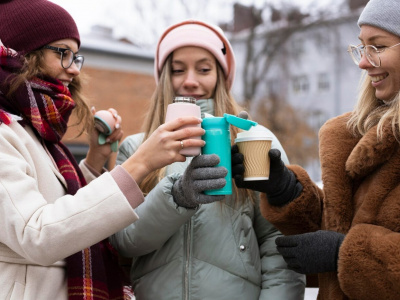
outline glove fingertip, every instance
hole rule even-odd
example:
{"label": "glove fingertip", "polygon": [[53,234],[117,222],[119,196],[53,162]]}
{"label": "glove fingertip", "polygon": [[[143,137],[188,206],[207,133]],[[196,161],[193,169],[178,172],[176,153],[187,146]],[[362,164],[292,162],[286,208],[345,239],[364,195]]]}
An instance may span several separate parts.
{"label": "glove fingertip", "polygon": [[[210,167],[208,171],[209,172],[209,176],[205,178],[200,178],[203,179],[224,179],[228,173],[228,172],[227,168],[226,168],[222,166],[218,167]],[[212,173],[212,177],[211,175]]]}
{"label": "glove fingertip", "polygon": [[245,119],[247,120],[249,116],[247,112],[245,111],[240,111],[238,115],[236,115],[240,118]]}
{"label": "glove fingertip", "polygon": [[192,163],[195,168],[202,167],[212,167],[216,165],[220,162],[220,159],[218,155],[214,154],[202,154],[193,158]]}
{"label": "glove fingertip", "polygon": [[294,247],[298,244],[294,242],[293,238],[292,238],[289,236],[280,236],[275,239],[275,244],[279,247]]}
{"label": "glove fingertip", "polygon": [[280,150],[274,148],[269,150],[268,154],[271,160],[276,161],[281,159],[281,154]]}
{"label": "glove fingertip", "polygon": [[235,179],[236,186],[241,187],[243,183],[243,177],[242,175],[238,175],[238,174],[234,176],[234,181]]}
{"label": "glove fingertip", "polygon": [[226,184],[226,179],[224,178],[219,178],[221,179],[217,179],[218,185],[221,186],[217,188],[223,188]]}
{"label": "glove fingertip", "polygon": [[216,165],[220,163],[220,159],[218,155],[216,154],[210,154],[210,163],[215,166]]}
{"label": "glove fingertip", "polygon": [[237,145],[238,144],[233,144],[231,147],[231,153],[232,155],[238,153],[239,153],[239,149]]}
{"label": "glove fingertip", "polygon": [[237,165],[232,167],[232,178],[236,178],[234,177],[238,176],[242,177],[244,173],[244,169],[243,165]]}
{"label": "glove fingertip", "polygon": [[243,164],[244,160],[244,158],[243,154],[239,153],[235,153],[237,154],[233,154],[231,158],[232,164],[235,165],[239,164]]}

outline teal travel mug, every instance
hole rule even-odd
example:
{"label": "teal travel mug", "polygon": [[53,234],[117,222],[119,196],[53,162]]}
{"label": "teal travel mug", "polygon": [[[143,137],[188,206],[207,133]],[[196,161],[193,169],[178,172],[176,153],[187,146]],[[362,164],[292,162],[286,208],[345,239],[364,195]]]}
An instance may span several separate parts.
{"label": "teal travel mug", "polygon": [[253,126],[257,126],[256,122],[244,119],[225,113],[223,117],[208,117],[204,118],[201,126],[206,131],[202,138],[206,143],[202,150],[202,154],[216,154],[220,157],[220,162],[216,167],[223,166],[229,171],[225,178],[226,180],[226,184],[223,188],[205,191],[205,195],[228,195],[232,194],[231,161],[231,145],[230,124],[244,130],[248,130]]}

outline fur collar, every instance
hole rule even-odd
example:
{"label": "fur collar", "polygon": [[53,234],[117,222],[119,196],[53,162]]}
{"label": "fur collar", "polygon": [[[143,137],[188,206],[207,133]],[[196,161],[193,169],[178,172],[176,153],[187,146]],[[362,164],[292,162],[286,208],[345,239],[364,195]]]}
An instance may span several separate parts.
{"label": "fur collar", "polygon": [[394,137],[392,129],[390,125],[383,127],[383,136],[381,140],[378,140],[377,131],[377,125],[369,130],[358,142],[352,151],[346,162],[346,169],[351,177],[355,178],[355,179],[366,176],[374,170],[375,170],[377,166],[381,165],[390,159],[398,147],[398,143]]}
{"label": "fur collar", "polygon": [[359,185],[365,178],[390,159],[398,150],[398,144],[394,137],[390,126],[385,127],[383,131],[383,137],[380,142],[377,138],[376,126],[372,128],[361,138],[353,136],[347,128],[347,122],[350,116],[350,112],[341,116],[329,120],[320,130],[320,156],[324,188],[324,208],[323,227],[336,230],[340,232],[347,232],[351,226],[355,214],[354,209],[353,196]]}

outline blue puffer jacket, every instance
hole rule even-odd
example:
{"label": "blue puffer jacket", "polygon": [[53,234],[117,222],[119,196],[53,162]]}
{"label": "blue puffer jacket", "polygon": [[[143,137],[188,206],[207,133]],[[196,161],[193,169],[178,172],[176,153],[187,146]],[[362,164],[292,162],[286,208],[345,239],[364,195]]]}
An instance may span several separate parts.
{"label": "blue puffer jacket", "polygon": [[[305,276],[288,270],[285,262],[276,249],[275,238],[282,235],[277,229],[261,216],[258,202],[254,205],[248,201],[243,205],[235,205],[235,196],[228,196],[221,202],[202,205],[196,210],[186,209],[176,205],[171,194],[173,184],[181,176],[191,159],[183,163],[175,163],[167,167],[166,176],[147,196],[144,202],[135,210],[140,219],[111,237],[111,242],[123,256],[132,257],[131,279],[137,300],[200,300],[239,299],[254,300],[259,299],[268,300],[298,300],[304,298]],[[143,134],[126,137],[120,148],[116,163],[121,163],[134,152],[142,142]],[[280,149],[284,161],[288,163],[286,155],[275,136],[271,147]]]}

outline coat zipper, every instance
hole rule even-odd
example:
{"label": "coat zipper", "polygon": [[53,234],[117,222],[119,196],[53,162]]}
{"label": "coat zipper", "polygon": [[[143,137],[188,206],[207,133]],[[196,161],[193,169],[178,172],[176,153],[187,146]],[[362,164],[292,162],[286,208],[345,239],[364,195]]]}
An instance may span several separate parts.
{"label": "coat zipper", "polygon": [[189,300],[189,274],[190,260],[190,256],[191,248],[190,250],[191,238],[191,218],[187,224],[186,243],[186,258],[185,262],[184,279],[184,288],[185,300]]}

